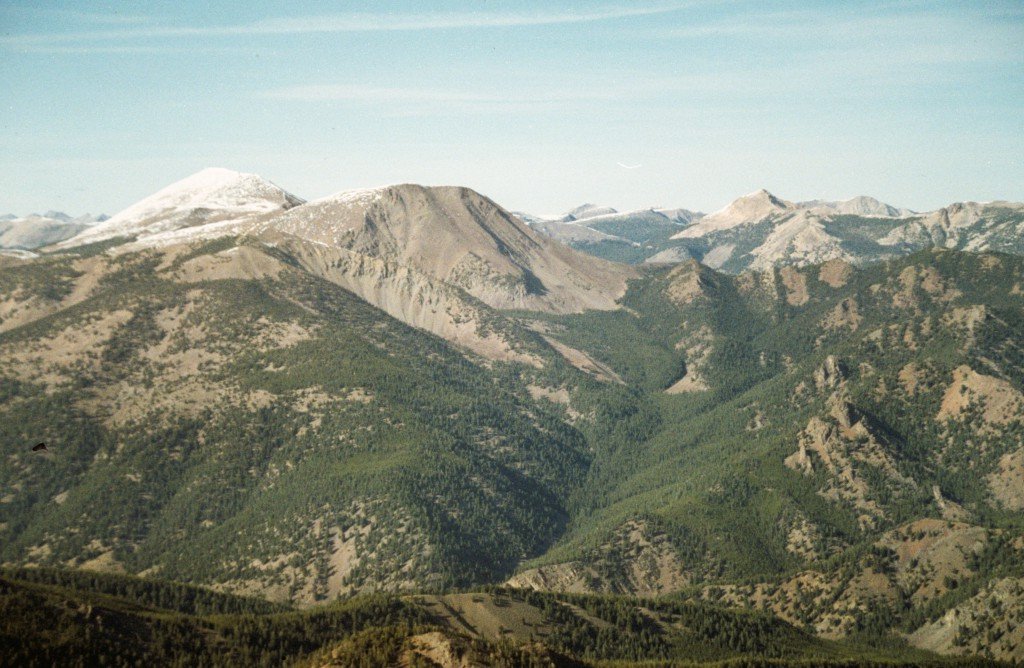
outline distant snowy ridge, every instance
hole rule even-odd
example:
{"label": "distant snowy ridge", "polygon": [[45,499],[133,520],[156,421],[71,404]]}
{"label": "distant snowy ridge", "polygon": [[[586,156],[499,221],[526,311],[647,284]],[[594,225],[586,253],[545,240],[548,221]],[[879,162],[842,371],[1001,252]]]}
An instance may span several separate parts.
{"label": "distant snowy ridge", "polygon": [[616,209],[606,206],[602,206],[589,203],[584,204],[576,207],[563,214],[560,220],[563,222],[570,222],[582,220],[604,215],[619,213]]}
{"label": "distant snowy ridge", "polygon": [[847,215],[854,215],[868,217],[875,217],[898,218],[911,216],[917,213],[909,209],[895,207],[868,196],[858,196],[845,200],[835,201],[815,200],[797,203],[797,207],[809,209],[817,213]]}
{"label": "distant snowy ridge", "polygon": [[42,214],[32,214],[22,217],[12,214],[0,215],[0,248],[24,250],[38,248],[59,242],[71,238],[95,224],[107,220],[106,216],[93,216],[89,214],[73,217],[63,212],[50,210]]}

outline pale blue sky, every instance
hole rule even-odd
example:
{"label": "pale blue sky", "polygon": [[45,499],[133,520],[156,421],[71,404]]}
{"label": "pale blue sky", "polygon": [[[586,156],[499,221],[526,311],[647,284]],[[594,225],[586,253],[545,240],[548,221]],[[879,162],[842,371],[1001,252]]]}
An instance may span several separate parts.
{"label": "pale blue sky", "polygon": [[0,0],[0,213],[57,209],[111,213],[207,165],[255,172],[308,199],[351,188],[398,182],[469,185],[510,208],[552,214],[587,200],[616,207],[681,206],[711,210],[762,186],[787,199],[841,198],[867,193],[902,206],[928,210],[959,199],[1024,199],[1024,2],[755,2],[646,0],[583,2],[272,2],[53,2]]}

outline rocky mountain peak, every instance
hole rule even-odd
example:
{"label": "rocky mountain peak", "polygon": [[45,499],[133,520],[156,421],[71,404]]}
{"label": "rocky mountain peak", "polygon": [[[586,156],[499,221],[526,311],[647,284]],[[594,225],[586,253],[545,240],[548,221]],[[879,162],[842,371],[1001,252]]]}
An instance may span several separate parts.
{"label": "rocky mountain peak", "polygon": [[754,224],[774,215],[793,210],[797,207],[793,203],[780,199],[765,189],[762,189],[736,199],[724,208],[705,216],[673,237],[680,239],[701,237],[714,233],[732,229],[743,225]]}
{"label": "rocky mountain peak", "polygon": [[633,270],[595,259],[568,248],[539,233],[488,198],[466,187],[402,184],[373,189],[347,191],[315,201],[254,225],[252,232],[281,234],[412,268],[427,277],[458,286],[489,305],[501,308],[535,308],[560,311],[589,308],[612,309]]}

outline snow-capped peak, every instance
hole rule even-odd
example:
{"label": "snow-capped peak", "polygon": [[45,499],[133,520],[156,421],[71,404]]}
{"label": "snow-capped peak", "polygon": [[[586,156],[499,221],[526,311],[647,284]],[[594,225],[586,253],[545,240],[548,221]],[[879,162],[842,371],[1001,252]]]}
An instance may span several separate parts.
{"label": "snow-capped peak", "polygon": [[185,227],[198,227],[207,223],[240,220],[297,206],[304,201],[257,175],[220,168],[207,168],[172,184],[130,206],[72,239],[66,244],[75,245],[120,236],[135,236],[139,237],[172,231]]}
{"label": "snow-capped peak", "polygon": [[113,223],[144,218],[167,211],[179,211],[200,208],[217,210],[260,211],[270,211],[299,201],[282,189],[255,174],[243,173],[221,168],[207,168],[168,186],[118,213],[106,222]]}

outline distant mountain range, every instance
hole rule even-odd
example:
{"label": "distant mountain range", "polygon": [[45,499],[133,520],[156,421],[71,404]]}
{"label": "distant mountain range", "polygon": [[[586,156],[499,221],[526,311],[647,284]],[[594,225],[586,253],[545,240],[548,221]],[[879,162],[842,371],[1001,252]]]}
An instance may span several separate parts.
{"label": "distant mountain range", "polygon": [[[791,202],[762,189],[739,198],[710,215],[686,209],[652,208],[621,212],[611,207],[586,203],[557,216],[541,216],[520,212],[512,214],[545,236],[597,257],[629,264],[671,264],[691,259],[730,273],[788,265],[799,266],[836,259],[858,264],[891,258],[933,246],[954,249],[1024,252],[1024,204],[1012,202],[959,202],[935,211],[920,213],[864,196],[839,201],[817,200]],[[246,223],[303,204],[304,200],[255,175],[210,168],[175,183],[112,217],[84,215],[76,218],[54,211],[19,218],[12,214],[0,216],[0,249],[33,250],[58,243],[63,248],[126,236],[147,244],[173,243],[200,235],[208,239],[237,231]]]}
{"label": "distant mountain range", "polygon": [[88,213],[74,218],[60,211],[48,211],[42,214],[31,214],[21,217],[14,214],[7,214],[0,216],[0,249],[9,249],[32,250],[68,239],[107,219],[105,215],[93,216]]}
{"label": "distant mountain range", "polygon": [[737,199],[722,209],[708,215],[681,210],[656,209],[587,215],[589,211],[608,211],[590,204],[579,208],[583,216],[571,213],[555,218],[526,217],[527,221],[540,231],[588,253],[629,263],[674,263],[692,257],[709,266],[732,273],[788,265],[798,266],[835,259],[860,264],[900,256],[926,247],[1024,252],[1024,204],[1011,202],[956,203],[933,212],[920,213],[887,204],[865,195],[847,200],[791,202],[762,190]]}

